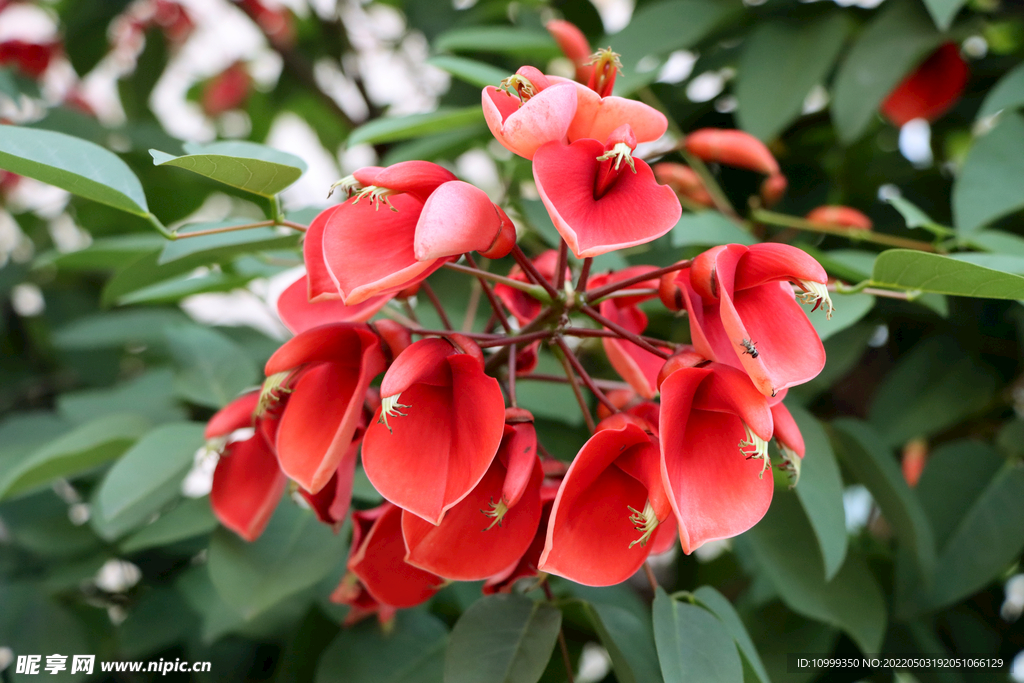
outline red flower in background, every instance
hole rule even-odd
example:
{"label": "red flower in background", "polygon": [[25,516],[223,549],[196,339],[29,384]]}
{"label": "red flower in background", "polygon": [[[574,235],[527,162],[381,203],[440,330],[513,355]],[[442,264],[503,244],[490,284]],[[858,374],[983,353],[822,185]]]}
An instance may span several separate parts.
{"label": "red flower in background", "polygon": [[871,230],[873,226],[871,219],[861,212],[850,207],[837,205],[819,206],[811,211],[805,217],[808,221],[830,225],[836,225],[866,230]]}
{"label": "red flower in background", "polygon": [[901,126],[918,117],[933,122],[947,112],[959,99],[969,79],[969,68],[960,55],[959,47],[953,42],[943,44],[929,56],[891,92],[881,106],[882,113],[896,126]]}
{"label": "red flower in background", "polygon": [[252,79],[244,63],[236,62],[225,70],[208,81],[204,87],[201,98],[201,105],[207,116],[216,117],[228,111],[242,107],[252,90]]}
{"label": "red flower in background", "polygon": [[556,41],[564,55],[573,62],[576,72],[576,80],[580,83],[588,83],[595,69],[591,63],[592,51],[588,41],[580,29],[569,21],[561,20],[554,20],[546,23],[545,27]]}
{"label": "red flower in background", "polygon": [[370,481],[386,499],[433,524],[440,524],[444,513],[470,494],[487,472],[502,440],[505,410],[503,397],[496,379],[485,374],[482,351],[473,341],[453,333],[447,338],[427,338],[412,344],[397,357],[383,378],[381,385],[382,408],[365,433],[363,447],[363,464]]}
{"label": "red flower in background", "polygon": [[9,40],[0,43],[0,65],[13,64],[23,73],[30,78],[37,79],[45,72],[54,56],[60,51],[60,43],[33,43],[20,40]]}

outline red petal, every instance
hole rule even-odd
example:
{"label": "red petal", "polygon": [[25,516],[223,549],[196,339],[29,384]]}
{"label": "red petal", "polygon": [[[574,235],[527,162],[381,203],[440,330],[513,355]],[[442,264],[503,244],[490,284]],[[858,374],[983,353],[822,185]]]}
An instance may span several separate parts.
{"label": "red petal", "polygon": [[430,162],[418,160],[411,160],[386,167],[378,171],[373,180],[373,185],[393,190],[399,193],[408,193],[423,203],[430,194],[442,184],[457,179],[455,175],[443,167]]}
{"label": "red petal", "polygon": [[284,491],[287,479],[279,467],[277,460],[262,438],[257,436],[246,440],[230,443],[216,466],[210,497],[212,509],[220,522],[246,540],[251,542],[260,536],[268,523]]}
{"label": "red petal", "polygon": [[574,84],[562,84],[547,87],[520,106],[518,99],[489,86],[482,92],[482,103],[485,118],[491,131],[500,143],[514,153],[527,159],[532,159],[537,149],[545,143],[564,140],[577,108],[577,94]]}
{"label": "red petal", "polygon": [[322,301],[334,299],[340,299],[341,296],[333,279],[330,274],[325,262],[323,248],[323,235],[325,227],[333,215],[342,208],[343,204],[339,204],[323,211],[315,218],[308,228],[303,238],[303,256],[306,267],[308,280],[308,301]]}
{"label": "red petal", "polygon": [[693,401],[694,409],[735,414],[757,435],[766,441],[770,440],[773,432],[772,412],[766,399],[755,387],[748,376],[741,370],[719,363],[711,363],[705,367],[713,372],[699,387]]}
{"label": "red petal", "polygon": [[295,335],[315,327],[326,324],[340,322],[365,322],[380,310],[393,296],[387,295],[373,297],[360,304],[349,306],[338,300],[328,300],[312,302],[309,297],[310,286],[306,275],[287,287],[278,300],[276,306],[279,316],[286,327]]}
{"label": "red petal", "polygon": [[933,121],[939,118],[957,102],[969,78],[969,69],[959,53],[959,47],[954,43],[946,43],[933,53],[893,90],[881,106],[882,113],[896,125],[901,126],[917,117]]}
{"label": "red petal", "polygon": [[[618,374],[643,398],[652,399],[657,393],[657,377],[664,363],[664,359],[640,347],[628,340],[605,337],[601,341],[609,361]],[[611,299],[600,304],[601,314],[632,332],[639,334],[646,326],[646,316],[637,308],[618,309]]]}
{"label": "red petal", "polygon": [[348,568],[358,577],[365,587],[378,602],[395,607],[413,607],[432,597],[444,582],[439,577],[407,564],[404,559],[406,551],[401,528],[402,510],[395,506],[387,506],[371,527],[363,543],[348,562]]}
{"label": "red petal", "polygon": [[805,456],[805,443],[799,428],[786,406],[780,402],[771,407],[774,425],[774,437],[783,445],[797,453],[801,457]]}
{"label": "red petal", "polygon": [[322,362],[335,362],[354,365],[358,363],[367,364],[374,375],[383,370],[384,360],[380,347],[379,339],[372,333],[367,325],[359,323],[335,323],[318,327],[302,332],[284,344],[271,356],[265,367],[265,374],[269,376],[282,372],[291,370],[301,365]]}
{"label": "red petal", "polygon": [[438,386],[451,386],[452,379],[450,368],[446,362],[447,357],[459,353],[449,341],[438,337],[428,337],[412,344],[399,355],[385,374],[381,386],[381,397],[391,397],[406,391],[412,384],[423,383]]}
{"label": "red petal", "polygon": [[415,229],[414,249],[416,258],[422,261],[453,256],[472,251],[484,251],[494,243],[501,227],[501,219],[494,205],[483,191],[463,181],[452,181],[439,186],[426,201]]}
{"label": "red petal", "polygon": [[540,519],[540,487],[543,475],[539,460],[535,455],[529,483],[521,500],[506,512],[500,525],[491,526],[492,519],[482,513],[500,499],[507,471],[499,458],[494,458],[488,471],[471,493],[449,510],[437,526],[407,512],[403,514],[402,525],[407,549],[406,562],[451,580],[480,580],[501,572],[521,557],[534,539]]}
{"label": "red petal", "polygon": [[665,234],[675,226],[681,214],[681,207],[673,191],[666,186],[658,185],[649,166],[639,159],[634,160],[636,171],[621,170],[617,178],[600,199],[593,198],[599,163],[595,160],[604,153],[603,143],[583,138],[568,147],[554,141],[538,149],[533,164],[534,177],[541,197],[557,229],[578,258],[596,256],[617,249],[647,243]]}
{"label": "red petal", "polygon": [[576,114],[568,131],[568,138],[570,142],[585,138],[589,138],[604,141],[616,128],[628,123],[639,142],[653,141],[661,137],[667,130],[667,118],[655,109],[639,101],[613,96],[603,98],[584,84],[576,84],[578,100]]}
{"label": "red petal", "polygon": [[208,440],[219,437],[225,436],[238,429],[253,426],[253,416],[259,397],[260,391],[253,391],[236,399],[213,415],[208,422],[203,437]]}
{"label": "red petal", "polygon": [[827,274],[823,267],[811,256],[802,250],[788,245],[776,243],[762,243],[748,247],[746,252],[736,265],[733,289],[736,291],[775,281],[807,280],[823,284],[827,282]]}
{"label": "red petal", "polygon": [[352,442],[334,474],[328,482],[319,492],[314,494],[300,488],[299,493],[305,498],[321,521],[332,526],[339,525],[344,519],[348,512],[351,501],[355,470],[360,444],[358,440]]}

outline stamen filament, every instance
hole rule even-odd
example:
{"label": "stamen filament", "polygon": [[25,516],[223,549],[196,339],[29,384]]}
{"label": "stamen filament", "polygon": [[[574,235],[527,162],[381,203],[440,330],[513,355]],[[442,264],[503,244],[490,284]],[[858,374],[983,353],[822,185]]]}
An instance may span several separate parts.
{"label": "stamen filament", "polygon": [[339,180],[330,186],[327,198],[330,198],[333,194],[336,188],[341,188],[341,192],[345,195],[346,199],[351,196],[353,192],[356,192],[362,189],[362,187],[358,180],[355,179],[354,175],[349,175]]}
{"label": "stamen filament", "polygon": [[397,403],[401,394],[397,394],[393,396],[382,398],[381,414],[377,422],[379,424],[383,423],[390,433],[394,432],[388,421],[388,417],[400,416],[404,417],[408,415],[398,410],[398,408],[410,408],[411,405]]}
{"label": "stamen filament", "polygon": [[379,210],[381,202],[385,203],[389,207],[391,211],[397,212],[399,210],[391,204],[389,197],[396,194],[400,194],[399,192],[386,188],[371,185],[360,189],[355,194],[355,199],[353,203],[358,203],[361,199],[368,198],[370,202],[375,204],[375,210]]}
{"label": "stamen filament", "polygon": [[633,524],[636,531],[642,532],[640,538],[630,543],[629,548],[631,548],[638,544],[643,548],[648,542],[659,524],[659,523],[649,498],[644,505],[643,513],[630,506],[626,507],[631,513],[629,520]]}
{"label": "stamen filament", "polygon": [[746,438],[739,443],[740,452],[748,459],[761,459],[763,464],[759,477],[762,478],[765,471],[770,465],[770,460],[768,452],[768,442],[753,433],[749,426],[744,424]]}
{"label": "stamen filament", "polygon": [[631,155],[633,150],[626,143],[620,142],[615,144],[612,148],[597,158],[598,161],[613,159],[615,160],[613,168],[618,171],[622,162],[625,161],[630,167],[633,172],[636,173],[635,163]]}
{"label": "stamen filament", "polygon": [[255,411],[255,416],[260,417],[264,415],[275,407],[278,402],[284,398],[280,395],[292,392],[292,388],[283,386],[293,372],[289,370],[272,375],[266,378],[262,386]]}
{"label": "stamen filament", "polygon": [[504,90],[510,95],[518,96],[524,104],[538,93],[536,88],[528,78],[518,74],[513,75],[501,81],[498,90]]}
{"label": "stamen filament", "polygon": [[481,531],[488,531],[496,525],[501,527],[503,518],[509,509],[506,504],[504,498],[495,503],[492,496],[490,500],[490,510],[480,509],[484,515],[493,519],[490,525]]}
{"label": "stamen filament", "polygon": [[810,304],[814,304],[812,311],[816,310],[820,307],[825,311],[826,319],[830,320],[834,311],[834,307],[825,284],[800,279],[797,283],[804,291],[796,293],[796,297],[801,303]]}

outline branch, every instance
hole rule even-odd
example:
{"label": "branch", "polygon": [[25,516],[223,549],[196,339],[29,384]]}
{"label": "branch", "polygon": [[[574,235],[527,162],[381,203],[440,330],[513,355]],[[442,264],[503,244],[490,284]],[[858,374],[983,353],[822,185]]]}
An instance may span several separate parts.
{"label": "branch", "polygon": [[569,358],[571,354],[565,346],[564,341],[559,337],[555,337],[556,344],[560,342],[559,347],[562,352],[557,355],[563,366],[564,371],[578,403],[587,425],[589,431],[592,435],[596,429],[596,425],[585,398],[583,394]]}
{"label": "branch", "polygon": [[596,385],[593,380],[585,370],[577,357],[571,351],[565,341],[561,336],[555,336],[555,342],[566,356],[581,380],[598,400],[614,413],[620,411]]}
{"label": "branch", "polygon": [[671,355],[646,341],[638,335],[630,332],[624,328],[601,315],[601,314],[590,306],[584,305],[580,310],[588,316],[605,327],[619,334],[619,336],[628,340],[650,352],[662,358],[667,360]]}
{"label": "branch", "polygon": [[541,275],[532,262],[522,251],[518,245],[515,245],[511,253],[524,273],[545,290],[552,300],[559,299],[559,293],[549,281]]}
{"label": "branch", "polygon": [[657,278],[669,273],[686,268],[689,268],[692,263],[692,259],[688,259],[674,264],[623,280],[609,284],[586,293],[587,302],[592,304],[609,294],[629,287],[635,284]]}
{"label": "branch", "polygon": [[551,300],[545,295],[545,289],[536,285],[532,285],[486,271],[449,262],[447,262],[442,266],[448,269],[497,282],[524,292],[546,303]]}
{"label": "branch", "polygon": [[935,253],[939,250],[930,243],[862,229],[813,222],[800,218],[763,210],[754,210],[751,216],[754,221],[770,225],[844,237],[853,241],[861,241],[894,247],[911,249]]}

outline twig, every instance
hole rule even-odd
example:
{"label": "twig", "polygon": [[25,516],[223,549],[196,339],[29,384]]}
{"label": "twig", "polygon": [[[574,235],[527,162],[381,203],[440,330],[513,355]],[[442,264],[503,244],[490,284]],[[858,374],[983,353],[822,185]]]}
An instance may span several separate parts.
{"label": "twig", "polygon": [[503,284],[518,290],[523,291],[532,296],[546,302],[548,300],[545,296],[546,290],[540,286],[532,285],[500,275],[450,262],[446,262],[443,267],[452,270]]}
{"label": "twig", "polygon": [[[570,355],[563,350],[562,353],[556,354],[563,366],[564,371],[584,417],[590,434],[595,432],[596,426],[594,419],[587,404],[568,356]],[[560,339],[556,337],[556,342]]]}
{"label": "twig", "polygon": [[508,390],[507,392],[510,406],[514,408],[517,407],[516,390],[516,374],[517,352],[517,347],[514,343],[510,345],[508,360]]}
{"label": "twig", "polygon": [[273,219],[245,224],[187,232],[180,232],[176,230],[172,233],[175,239],[183,239],[208,235],[218,234],[257,228],[273,226],[277,223]]}
{"label": "twig", "polygon": [[688,259],[680,262],[639,275],[606,285],[586,293],[588,303],[594,303],[599,299],[612,292],[627,288],[635,284],[649,280],[659,278],[668,273],[690,267],[692,260]]}
{"label": "twig", "polygon": [[[568,383],[568,379],[562,376],[552,375],[541,373],[531,373],[531,374],[519,376],[519,380],[526,380],[541,381],[559,383]],[[624,382],[594,378],[593,381],[595,385],[600,387],[605,390],[626,390],[631,389],[630,385]]]}
{"label": "twig", "polygon": [[445,329],[450,331],[454,329],[448,316],[441,302],[431,286],[425,281],[420,283],[420,288],[425,294],[438,314],[441,322]]}
{"label": "twig", "polygon": [[646,576],[650,584],[652,592],[656,592],[659,585],[655,576],[649,564],[646,560],[642,565]]}
{"label": "twig", "polygon": [[[492,309],[493,315],[495,316],[507,333],[511,333],[513,329],[504,310],[502,302],[496,296],[487,281],[482,277],[478,277],[478,281],[486,296]],[[466,256],[467,261],[472,267],[477,269],[481,272],[488,272],[479,268],[471,255],[467,253]]]}
{"label": "twig", "polygon": [[754,210],[751,215],[752,220],[761,223],[800,230],[844,237],[853,241],[861,241],[894,247],[911,249],[935,253],[939,250],[930,243],[867,230],[814,222],[783,214],[762,210]]}
{"label": "twig", "polygon": [[555,284],[554,286],[557,291],[561,291],[564,289],[565,279],[565,272],[567,265],[567,255],[568,247],[564,239],[560,241],[559,253],[555,278]]}
{"label": "twig", "polygon": [[[621,335],[616,332],[610,330],[573,327],[559,329],[559,333],[565,336],[584,337],[621,338]],[[662,346],[669,349],[675,349],[677,344],[645,335],[636,335],[641,339],[654,346]]]}
{"label": "twig", "polygon": [[472,283],[465,313],[462,325],[462,331],[467,332],[472,331],[479,305],[482,288],[481,279],[478,279]]}
{"label": "twig", "polygon": [[511,253],[524,273],[533,280],[536,284],[541,286],[553,300],[559,298],[559,291],[555,289],[551,283],[538,271],[530,259],[524,254],[519,246],[515,245]]}
{"label": "twig", "polygon": [[556,335],[554,338],[555,342],[559,347],[567,358],[581,380],[598,400],[613,413],[619,412],[618,407],[614,405],[595,383],[583,367],[579,360],[565,342],[564,338]]}
{"label": "twig", "polygon": [[593,257],[589,257],[584,259],[583,263],[576,287],[576,291],[585,291],[592,265]]}
{"label": "twig", "polygon": [[492,335],[486,340],[480,343],[481,348],[498,347],[505,347],[521,343],[528,343],[546,338],[552,336],[553,332],[550,330],[542,330],[510,337],[506,336],[495,337]]}
{"label": "twig", "polygon": [[644,349],[658,356],[667,360],[671,355],[654,346],[639,336],[629,331],[605,317],[590,306],[585,305],[579,310],[597,322]]}

